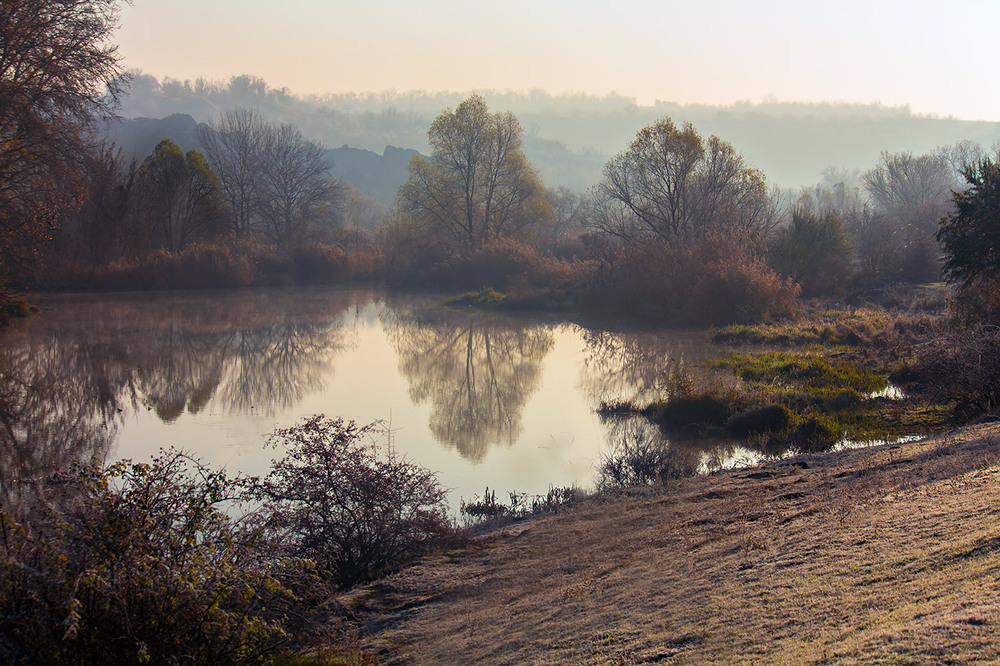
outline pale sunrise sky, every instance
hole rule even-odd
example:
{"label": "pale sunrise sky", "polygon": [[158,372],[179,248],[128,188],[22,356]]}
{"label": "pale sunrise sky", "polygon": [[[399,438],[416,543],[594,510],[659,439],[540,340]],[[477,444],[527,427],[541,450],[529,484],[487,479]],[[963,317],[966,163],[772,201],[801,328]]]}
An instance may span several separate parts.
{"label": "pale sunrise sky", "polygon": [[839,101],[910,106],[914,112],[1000,122],[1000,89],[996,74],[1000,60],[1000,0],[885,0],[812,2],[807,0],[617,1],[511,0],[490,3],[467,0],[371,0],[363,3],[323,0],[137,0],[123,11],[118,37],[125,67],[163,77],[218,80],[245,73],[261,76],[274,88],[286,87],[297,94],[426,90],[447,91],[543,89],[552,92],[621,93],[645,105],[659,99],[684,103],[726,104],[746,100],[758,102],[770,96],[782,101]]}

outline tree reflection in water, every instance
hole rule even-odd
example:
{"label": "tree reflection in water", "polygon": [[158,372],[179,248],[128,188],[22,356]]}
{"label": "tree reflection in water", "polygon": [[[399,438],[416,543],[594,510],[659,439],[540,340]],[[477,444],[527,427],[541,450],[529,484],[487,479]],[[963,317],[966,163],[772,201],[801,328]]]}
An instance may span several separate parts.
{"label": "tree reflection in water", "polygon": [[491,445],[511,446],[519,437],[523,411],[528,399],[538,388],[543,359],[553,346],[554,337],[547,327],[481,315],[436,311],[418,315],[398,307],[394,312],[383,316],[383,325],[399,357],[399,370],[409,381],[409,395],[415,403],[430,402],[432,410],[429,427],[437,440],[454,447],[465,459],[481,462]]}
{"label": "tree reflection in water", "polygon": [[0,500],[7,504],[19,496],[24,484],[50,474],[70,461],[106,456],[120,424],[123,410],[133,397],[129,377],[109,371],[97,359],[92,348],[67,341],[43,341],[25,336],[22,331],[8,337],[0,351]]}
{"label": "tree reflection in water", "polygon": [[638,333],[601,330],[584,330],[582,334],[585,346],[585,356],[581,379],[581,387],[597,406],[602,401],[632,401],[643,402],[659,397],[667,371],[676,368],[698,366],[709,356],[713,347],[704,332],[652,332]]}
{"label": "tree reflection in water", "polygon": [[353,344],[354,332],[345,327],[351,310],[357,313],[375,298],[371,291],[324,292],[312,298],[277,292],[217,296],[187,295],[158,297],[95,297],[86,303],[87,317],[72,317],[76,305],[53,309],[3,334],[0,369],[0,489],[8,496],[19,480],[40,477],[75,460],[107,455],[125,416],[143,404],[165,421],[176,420],[185,410],[196,414],[212,402],[225,412],[266,414],[292,406],[308,394],[321,390],[335,354]]}

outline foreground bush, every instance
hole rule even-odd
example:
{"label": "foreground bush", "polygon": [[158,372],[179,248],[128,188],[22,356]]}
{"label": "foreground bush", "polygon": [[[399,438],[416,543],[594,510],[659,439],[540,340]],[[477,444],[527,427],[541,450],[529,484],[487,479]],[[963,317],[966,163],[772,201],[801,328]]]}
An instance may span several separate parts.
{"label": "foreground bush", "polygon": [[36,502],[17,515],[11,506],[0,509],[0,660],[6,663],[113,663],[117,661],[164,663],[253,661],[287,639],[283,615],[294,599],[281,581],[282,571],[261,561],[253,546],[257,535],[222,511],[221,506],[241,493],[240,482],[208,470],[179,453],[168,453],[147,464],[124,461],[106,468],[90,463],[53,478],[40,489]]}
{"label": "foreground bush", "polygon": [[671,480],[689,477],[697,474],[699,470],[698,464],[685,455],[681,450],[671,446],[665,441],[634,432],[629,434],[620,441],[608,452],[602,455],[597,472],[597,490],[604,492],[642,486],[662,484]]}
{"label": "foreground bush", "polygon": [[20,505],[0,504],[0,663],[372,663],[348,633],[341,632],[322,609],[337,589],[375,578],[454,534],[443,504],[445,493],[431,473],[392,455],[380,455],[367,438],[376,428],[316,417],[275,433],[271,443],[290,449],[265,479],[231,478],[175,451],[163,453],[148,463],[124,461],[105,467],[94,462],[54,476],[32,492],[21,492]]}
{"label": "foreground bush", "polygon": [[954,405],[953,418],[956,423],[964,423],[976,417],[995,412],[1000,406],[1000,327],[981,325],[938,338],[920,349],[915,364],[903,372],[908,384],[935,402]]}
{"label": "foreground bush", "polygon": [[389,452],[382,454],[369,437],[377,432],[374,424],[361,427],[352,422],[315,416],[291,428],[276,431],[270,442],[277,448],[287,450],[284,458],[274,462],[269,476],[254,483],[252,496],[262,504],[261,512],[274,546],[291,556],[309,558],[340,587],[349,587],[355,583],[374,579],[453,535],[446,513],[445,491],[438,483],[434,474]]}

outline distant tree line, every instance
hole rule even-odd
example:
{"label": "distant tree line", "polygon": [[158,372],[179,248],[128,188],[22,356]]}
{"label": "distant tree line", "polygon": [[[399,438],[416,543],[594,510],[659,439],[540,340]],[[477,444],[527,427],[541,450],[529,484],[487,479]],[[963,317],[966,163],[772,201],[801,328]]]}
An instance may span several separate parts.
{"label": "distant tree line", "polygon": [[[531,134],[511,111],[491,112],[484,98],[475,94],[439,114],[427,132],[428,157],[414,156],[393,208],[377,233],[344,227],[344,221],[372,225],[381,212],[333,178],[322,148],[292,124],[271,122],[252,106],[221,112],[198,132],[199,148],[185,153],[166,137],[141,161],[130,161],[95,133],[95,119],[111,114],[124,85],[112,35],[119,5],[115,0],[19,0],[4,5],[0,18],[4,38],[0,61],[0,272],[7,283],[22,287],[184,287],[379,279],[398,285],[459,289],[488,287],[550,305],[583,307],[672,323],[748,320],[792,313],[801,296],[835,296],[883,282],[940,279],[969,280],[953,261],[963,237],[953,215],[981,202],[964,198],[967,189],[988,191],[981,181],[992,173],[978,145],[967,141],[921,155],[885,152],[875,166],[862,173],[826,171],[820,184],[782,194],[727,141],[665,116],[643,127],[620,153],[606,162],[600,180],[587,192],[545,187],[525,148]],[[224,87],[231,96],[280,102],[287,92],[270,90],[259,78],[237,77]],[[196,82],[191,94],[220,95],[222,87]]]}

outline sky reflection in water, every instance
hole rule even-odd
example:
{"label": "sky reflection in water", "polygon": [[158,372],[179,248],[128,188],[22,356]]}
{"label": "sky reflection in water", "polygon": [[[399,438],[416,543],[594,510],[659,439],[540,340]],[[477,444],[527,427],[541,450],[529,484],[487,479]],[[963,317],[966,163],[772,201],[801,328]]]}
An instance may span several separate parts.
{"label": "sky reflection in water", "polygon": [[[437,297],[387,294],[370,290],[315,290],[209,293],[60,296],[43,299],[43,313],[5,333],[0,359],[0,415],[4,424],[0,454],[3,488],[10,488],[12,476],[37,476],[71,460],[91,457],[146,459],[161,447],[174,446],[188,450],[210,464],[250,474],[264,474],[276,452],[263,446],[268,433],[316,413],[365,423],[381,419],[391,428],[396,451],[436,472],[450,491],[453,505],[484,490],[544,493],[550,485],[590,487],[602,452],[621,437],[658,436],[634,423],[601,423],[594,411],[602,400],[652,397],[668,364],[699,363],[708,349],[704,334],[614,332],[439,307]],[[739,455],[730,445],[702,448],[686,442],[683,456],[702,465]]]}

